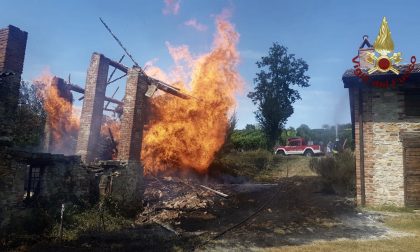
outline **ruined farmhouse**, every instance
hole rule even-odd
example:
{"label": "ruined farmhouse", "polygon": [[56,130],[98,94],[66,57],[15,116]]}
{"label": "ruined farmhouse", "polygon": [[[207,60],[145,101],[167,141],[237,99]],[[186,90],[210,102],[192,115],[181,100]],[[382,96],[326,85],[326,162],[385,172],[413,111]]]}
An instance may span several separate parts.
{"label": "ruined farmhouse", "polygon": [[[65,145],[74,145],[74,149],[67,152],[57,151],[71,155],[52,154],[57,147],[53,139],[53,129],[46,123],[44,140],[42,150],[35,152],[20,149],[13,145],[14,116],[18,106],[19,91],[23,69],[28,33],[12,25],[0,30],[0,177],[0,226],[6,223],[12,212],[20,207],[35,201],[48,203],[52,198],[55,203],[74,200],[96,202],[100,195],[111,195],[130,211],[141,208],[143,189],[143,167],[140,160],[144,126],[149,104],[148,100],[158,89],[184,99],[189,99],[188,95],[182,93],[176,88],[146,75],[134,60],[134,66],[128,67],[99,53],[92,53],[89,67],[87,71],[85,88],[56,76],[52,78],[51,83],[58,91],[60,98],[72,105],[72,92],[83,93],[83,105],[80,118],[80,128],[77,139],[62,139]],[[120,136],[118,148],[118,160],[105,160],[99,156],[99,142],[104,115],[104,111],[109,111],[109,102],[118,105],[118,113],[121,121]],[[106,96],[107,85],[126,76],[125,95],[123,101]],[[122,72],[122,76],[112,79],[117,70]]]}

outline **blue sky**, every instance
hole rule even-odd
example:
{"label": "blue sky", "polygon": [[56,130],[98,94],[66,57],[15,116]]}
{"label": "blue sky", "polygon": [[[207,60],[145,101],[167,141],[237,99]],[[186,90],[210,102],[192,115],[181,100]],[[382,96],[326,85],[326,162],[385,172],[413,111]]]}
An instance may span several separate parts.
{"label": "blue sky", "polygon": [[[240,37],[238,48],[241,54],[240,72],[245,82],[245,92],[238,96],[237,112],[239,121],[237,127],[242,128],[249,123],[255,123],[253,111],[256,109],[245,94],[253,88],[253,79],[257,70],[255,63],[260,57],[265,55],[273,42],[277,42],[289,48],[289,52],[305,60],[309,65],[310,87],[301,90],[302,100],[295,103],[295,111],[286,125],[296,127],[303,123],[317,129],[324,124],[329,124],[350,122],[350,116],[347,90],[343,88],[341,77],[345,70],[352,67],[351,59],[355,56],[364,34],[369,35],[371,42],[376,38],[383,16],[387,17],[395,45],[395,50],[402,52],[403,62],[408,62],[412,55],[420,55],[420,32],[416,30],[420,23],[419,14],[420,3],[416,1],[405,1],[398,4],[394,1],[303,1],[296,0],[286,1],[215,0],[211,1],[186,0],[171,1],[178,4],[177,8],[166,8],[164,0],[124,1],[98,1],[76,0],[72,1],[44,0],[0,0],[0,28],[12,24],[29,33],[23,77],[27,80],[32,80],[48,67],[53,74],[66,78],[71,72],[72,82],[84,85],[86,73],[92,51],[100,52],[113,59],[119,59],[123,53],[98,20],[98,17],[103,17],[141,65],[157,57],[156,65],[168,71],[173,63],[164,42],[169,42],[173,45],[188,44],[193,53],[197,54],[208,51],[211,47],[214,30],[214,17],[225,8],[230,8],[232,12],[231,22],[235,25]],[[196,29],[184,23],[194,18],[198,25]],[[127,58],[123,63],[131,65]]]}

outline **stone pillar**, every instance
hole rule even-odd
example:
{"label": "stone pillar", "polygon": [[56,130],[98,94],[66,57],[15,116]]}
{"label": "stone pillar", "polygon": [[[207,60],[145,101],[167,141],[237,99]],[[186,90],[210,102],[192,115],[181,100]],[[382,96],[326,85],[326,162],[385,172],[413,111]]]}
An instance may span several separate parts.
{"label": "stone pillar", "polygon": [[121,174],[115,182],[113,191],[113,195],[122,200],[126,210],[133,213],[140,210],[143,191],[143,167],[140,160],[140,156],[142,144],[143,129],[147,100],[145,95],[148,86],[139,68],[135,67],[128,70],[128,78],[126,86],[126,95],[124,101],[124,106],[123,115],[121,123],[121,134],[119,146],[119,159],[126,163],[126,168],[121,170]]}
{"label": "stone pillar", "polygon": [[90,162],[94,160],[96,153],[97,142],[99,138],[102,119],[103,115],[103,111],[109,65],[109,60],[101,54],[93,53],[87,75],[84,97],[84,101],[81,114],[80,128],[76,150],[76,155],[81,155],[82,161],[86,162]]}
{"label": "stone pillar", "polygon": [[16,112],[18,100],[21,77],[23,69],[27,38],[27,32],[22,31],[18,28],[10,25],[6,28],[0,29],[0,145],[3,144],[10,145],[12,140],[13,119]]}
{"label": "stone pillar", "polygon": [[140,155],[141,151],[144,122],[145,115],[144,114],[147,101],[147,97],[145,96],[148,86],[139,68],[135,67],[128,70],[128,78],[126,86],[126,95],[124,101],[124,105],[123,114],[121,122],[121,138],[119,146],[119,160],[127,160],[140,162]]}

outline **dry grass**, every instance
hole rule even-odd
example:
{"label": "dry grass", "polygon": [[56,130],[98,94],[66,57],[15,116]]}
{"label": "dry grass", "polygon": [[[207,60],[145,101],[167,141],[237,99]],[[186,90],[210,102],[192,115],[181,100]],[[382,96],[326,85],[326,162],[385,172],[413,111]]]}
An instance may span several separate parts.
{"label": "dry grass", "polygon": [[318,175],[309,168],[309,164],[310,158],[301,156],[293,156],[281,157],[277,156],[273,158],[273,163],[271,166],[255,175],[255,180],[262,182],[277,182],[280,178],[298,176],[316,176]]}
{"label": "dry grass", "polygon": [[383,212],[389,212],[406,213],[413,213],[414,209],[415,208],[403,207],[399,207],[392,205],[380,205],[382,206],[368,207],[362,208],[362,210],[374,211]]}
{"label": "dry grass", "polygon": [[408,232],[414,235],[414,236],[403,237],[379,240],[350,240],[327,242],[320,242],[308,245],[298,246],[287,246],[279,248],[273,248],[265,249],[262,251],[281,251],[290,252],[297,251],[301,252],[308,251],[342,251],[346,252],[355,251],[366,251],[370,252],[377,251],[399,251],[403,252],[416,251],[420,251],[420,215],[411,213],[402,213],[396,214],[394,213],[390,216],[386,217],[385,222],[386,225],[396,230]]}
{"label": "dry grass", "polygon": [[279,178],[298,176],[316,176],[315,172],[311,171],[309,167],[309,162],[311,158],[300,156],[289,156],[285,157],[274,154],[265,150],[253,150],[255,151],[235,152],[228,153],[216,159],[210,167],[210,171],[217,171],[222,173],[240,177],[245,177],[253,181],[274,183],[272,182],[278,182]]}

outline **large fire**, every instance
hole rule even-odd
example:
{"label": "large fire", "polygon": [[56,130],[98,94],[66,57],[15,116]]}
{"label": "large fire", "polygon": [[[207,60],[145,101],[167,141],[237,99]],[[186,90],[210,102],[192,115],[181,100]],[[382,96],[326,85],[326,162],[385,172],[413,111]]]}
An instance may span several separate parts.
{"label": "large fire", "polygon": [[37,95],[43,99],[44,103],[44,108],[47,114],[46,129],[47,139],[48,143],[44,143],[49,146],[48,151],[53,153],[70,154],[74,154],[80,122],[79,121],[79,117],[73,108],[71,98],[64,90],[60,90],[54,77],[49,72],[45,72],[33,82],[37,86],[39,91]]}
{"label": "large fire", "polygon": [[[152,109],[153,115],[145,132],[143,143],[142,158],[146,168],[146,172],[157,172],[176,168],[193,169],[199,172],[205,172],[212,161],[216,153],[224,143],[230,115],[235,105],[235,92],[243,86],[237,67],[239,60],[239,54],[236,48],[239,39],[239,35],[235,30],[233,25],[225,18],[220,16],[216,19],[217,31],[214,37],[213,48],[211,52],[193,59],[186,46],[176,48],[169,46],[170,52],[177,66],[175,70],[191,68],[190,83],[185,82],[184,74],[173,74],[168,76],[173,78],[180,77],[171,82],[185,91],[190,89],[190,94],[197,99],[182,100],[169,94],[162,94],[152,99]],[[182,60],[184,67],[178,67]]]}
{"label": "large fire", "polygon": [[[217,31],[214,37],[213,49],[208,53],[195,58],[191,55],[187,46],[174,47],[168,43],[168,49],[175,63],[175,67],[171,73],[167,74],[150,63],[146,70],[148,74],[178,87],[185,93],[189,93],[193,98],[186,100],[164,93],[157,96],[151,100],[152,114],[146,127],[143,141],[142,158],[147,172],[151,173],[179,168],[184,169],[193,169],[199,172],[205,172],[212,161],[216,153],[224,143],[231,113],[235,105],[235,94],[242,86],[242,81],[238,72],[239,54],[236,48],[240,35],[235,31],[234,26],[225,18],[220,16],[216,19]],[[44,99],[44,107],[47,113],[47,127],[50,138],[50,152],[68,154],[73,154],[79,128],[79,116],[75,113],[71,101],[56,84],[54,77],[48,73],[44,73],[34,82],[40,89],[39,95]],[[109,128],[113,136],[113,146],[118,145],[119,137],[119,122],[112,120],[104,120],[101,130],[101,136],[110,137]],[[117,158],[117,154],[113,150],[112,159]]]}

